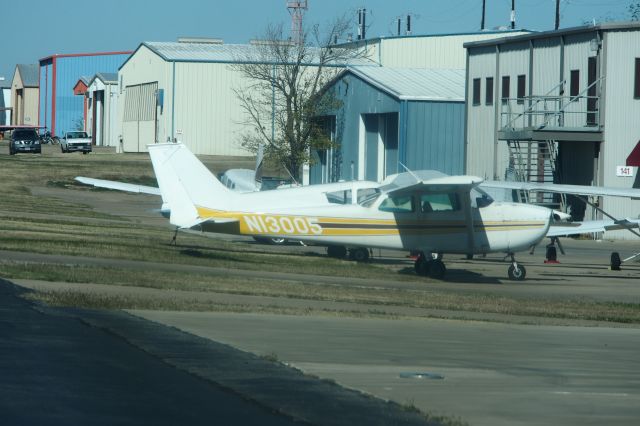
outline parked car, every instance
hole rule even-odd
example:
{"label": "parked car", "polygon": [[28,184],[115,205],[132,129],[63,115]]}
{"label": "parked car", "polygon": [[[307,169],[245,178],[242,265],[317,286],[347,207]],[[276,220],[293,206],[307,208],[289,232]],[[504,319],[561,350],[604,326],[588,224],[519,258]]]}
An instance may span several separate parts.
{"label": "parked car", "polygon": [[15,129],[12,133],[9,149],[11,156],[19,152],[26,152],[41,153],[41,145],[38,133],[33,129]]}
{"label": "parked car", "polygon": [[69,131],[64,133],[64,137],[61,139],[60,144],[62,153],[74,152],[79,151],[86,154],[92,151],[92,141],[85,131]]}

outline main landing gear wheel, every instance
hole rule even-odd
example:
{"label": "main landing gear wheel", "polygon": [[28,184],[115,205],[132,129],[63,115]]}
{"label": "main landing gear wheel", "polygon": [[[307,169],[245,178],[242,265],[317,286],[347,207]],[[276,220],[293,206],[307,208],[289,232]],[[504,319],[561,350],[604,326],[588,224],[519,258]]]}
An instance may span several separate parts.
{"label": "main landing gear wheel", "polygon": [[424,276],[428,276],[435,279],[442,279],[446,273],[446,269],[445,265],[442,261],[438,259],[434,259],[432,255],[425,256],[422,252],[416,260],[414,264],[414,268],[417,274]]}
{"label": "main landing gear wheel", "polygon": [[340,259],[346,258],[345,257],[347,253],[347,249],[343,246],[328,246],[327,249],[327,255],[330,257]]}
{"label": "main landing gear wheel", "polygon": [[368,248],[360,247],[358,248],[354,248],[348,251],[351,259],[357,262],[366,262],[368,261],[370,256]]}

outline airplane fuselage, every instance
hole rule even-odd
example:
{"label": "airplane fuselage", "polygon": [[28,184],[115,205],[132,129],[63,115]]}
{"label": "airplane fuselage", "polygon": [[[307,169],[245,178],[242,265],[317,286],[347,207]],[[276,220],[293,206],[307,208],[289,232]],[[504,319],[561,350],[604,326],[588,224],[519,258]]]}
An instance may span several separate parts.
{"label": "airplane fuselage", "polygon": [[550,212],[547,208],[511,203],[493,203],[487,207],[471,209],[471,221],[467,220],[464,211],[442,212],[384,212],[374,208],[355,205],[328,206],[282,209],[276,208],[255,210],[242,209],[222,211],[199,207],[197,212],[201,218],[226,218],[237,223],[235,227],[208,225],[203,230],[263,237],[286,237],[317,244],[355,246],[431,252],[464,253],[514,252],[527,249],[544,238],[550,223]]}

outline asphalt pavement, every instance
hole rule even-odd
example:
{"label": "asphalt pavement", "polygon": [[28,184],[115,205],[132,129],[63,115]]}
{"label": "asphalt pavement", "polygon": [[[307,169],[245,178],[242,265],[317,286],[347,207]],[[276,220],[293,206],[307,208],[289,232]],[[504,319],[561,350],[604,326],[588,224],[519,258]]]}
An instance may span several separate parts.
{"label": "asphalt pavement", "polygon": [[477,426],[546,425],[578,426],[589,425],[637,425],[640,418],[640,328],[581,327],[520,325],[450,320],[422,319],[389,320],[255,314],[134,311],[136,315],[257,354],[272,354],[281,360],[306,372],[379,397],[414,406],[426,412],[457,417]]}
{"label": "asphalt pavement", "polygon": [[263,358],[237,349],[120,312],[52,308],[30,302],[19,296],[26,291],[2,279],[0,283],[0,418],[3,425],[62,425],[77,424],[106,425],[175,425],[179,424],[268,425],[312,424],[316,425],[391,424],[421,425],[428,424],[419,414],[405,410],[399,405],[382,401],[303,374],[275,360]]}

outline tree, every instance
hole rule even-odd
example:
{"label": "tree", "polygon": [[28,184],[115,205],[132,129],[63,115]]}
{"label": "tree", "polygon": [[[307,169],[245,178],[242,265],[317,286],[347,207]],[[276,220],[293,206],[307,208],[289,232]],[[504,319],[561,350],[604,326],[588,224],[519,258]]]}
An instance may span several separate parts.
{"label": "tree", "polygon": [[295,180],[299,181],[303,164],[311,161],[310,149],[325,149],[332,146],[332,142],[320,125],[318,118],[336,109],[340,105],[336,97],[326,92],[327,83],[334,78],[348,61],[362,55],[359,51],[335,46],[335,40],[342,39],[349,27],[348,19],[342,18],[336,20],[327,32],[322,33],[317,25],[309,31],[303,30],[300,42],[285,39],[282,25],[272,25],[267,28],[261,40],[252,42],[252,47],[231,66],[244,77],[244,86],[234,89],[245,115],[243,122],[248,130],[241,134],[241,145],[250,152],[257,152],[259,145],[265,145],[264,157],[284,166]]}
{"label": "tree", "polygon": [[628,8],[628,12],[629,16],[632,21],[639,21],[640,19],[640,1],[634,1],[629,4]]}

